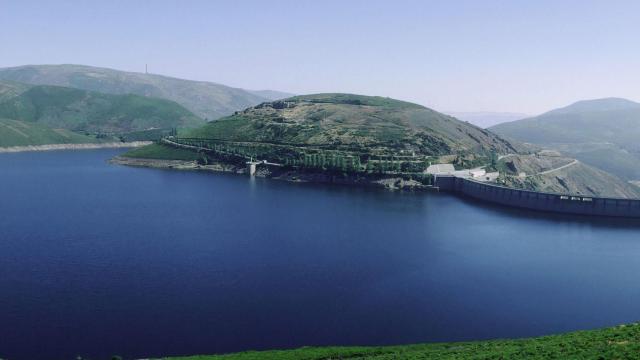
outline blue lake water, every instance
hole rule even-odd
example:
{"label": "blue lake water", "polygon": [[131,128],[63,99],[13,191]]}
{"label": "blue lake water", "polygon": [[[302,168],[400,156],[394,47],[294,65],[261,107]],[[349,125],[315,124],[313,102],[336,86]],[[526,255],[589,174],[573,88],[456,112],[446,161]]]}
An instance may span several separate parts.
{"label": "blue lake water", "polygon": [[123,150],[0,154],[0,359],[71,359],[78,355],[98,360],[116,354],[128,357],[143,357],[297,347],[305,345],[390,344],[529,336],[614,325],[640,320],[640,222],[631,220],[597,219],[543,214],[492,206],[451,195],[431,193],[395,193],[346,187],[288,183],[233,175],[148,169],[110,165],[106,161]]}

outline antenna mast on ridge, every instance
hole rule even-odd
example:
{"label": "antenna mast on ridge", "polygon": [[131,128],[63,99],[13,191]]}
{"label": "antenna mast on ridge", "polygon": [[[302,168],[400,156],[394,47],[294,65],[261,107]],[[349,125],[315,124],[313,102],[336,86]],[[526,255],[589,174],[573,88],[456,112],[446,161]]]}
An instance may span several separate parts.
{"label": "antenna mast on ridge", "polygon": [[148,74],[148,67],[146,63],[145,66],[145,74]]}

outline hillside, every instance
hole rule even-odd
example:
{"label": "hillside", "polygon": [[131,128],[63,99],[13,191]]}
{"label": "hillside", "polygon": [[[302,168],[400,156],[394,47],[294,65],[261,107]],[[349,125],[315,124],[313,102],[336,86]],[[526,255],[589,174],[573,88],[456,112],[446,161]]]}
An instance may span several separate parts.
{"label": "hillside", "polygon": [[176,357],[163,358],[169,360],[250,360],[263,359],[294,360],[365,359],[387,360],[432,359],[637,359],[640,352],[640,325],[632,324],[596,330],[572,332],[565,334],[531,338],[508,340],[493,340],[470,342],[444,343],[373,347],[306,347],[292,350],[254,351],[223,355]]}
{"label": "hillside", "polygon": [[179,105],[171,101],[134,95],[114,95],[56,86],[33,86],[25,91],[0,103],[0,117],[45,125],[51,128],[61,128],[69,130],[96,133],[123,133],[151,129],[194,126],[201,125],[204,121]]}
{"label": "hillside", "polygon": [[576,160],[548,152],[543,152],[532,155],[514,155],[502,158],[497,165],[501,173],[500,182],[510,187],[544,192],[602,197],[625,198],[640,198],[640,189],[610,174]]}
{"label": "hillside", "polygon": [[37,85],[50,85],[70,87],[91,91],[113,94],[134,94],[142,96],[161,98],[177,102],[201,118],[210,120],[231,114],[235,111],[273,99],[286,94],[267,90],[253,92],[209,82],[185,80],[159,75],[120,71],[111,69],[79,65],[29,65],[24,66],[0,69],[0,80],[8,80]]}
{"label": "hillside", "polygon": [[517,151],[511,143],[485,130],[419,105],[387,98],[344,94],[318,94],[292,97],[281,101],[269,102],[252,107],[189,132],[187,136],[199,138],[210,138],[237,141],[254,141],[275,143],[339,147],[343,146],[358,149],[369,150],[378,148],[397,151],[411,151],[424,155],[441,155],[462,152],[489,152],[508,153]]}
{"label": "hillside", "polygon": [[569,156],[574,157],[588,164],[612,173],[626,180],[635,180],[640,179],[640,126],[640,104],[624,99],[610,98],[596,100],[582,101],[566,107],[548,112],[539,116],[494,126],[490,130],[505,137],[524,142],[531,143],[559,150]]}
{"label": "hillside", "polygon": [[53,129],[36,123],[32,123],[21,121],[0,118],[0,147],[7,147],[37,145],[60,144],[72,144],[95,143],[103,141],[103,139],[97,139],[91,136],[87,136],[63,129]]}
{"label": "hillside", "polygon": [[0,81],[0,103],[7,100],[15,97],[19,95],[30,88],[30,86],[26,84],[19,83],[10,81]]}

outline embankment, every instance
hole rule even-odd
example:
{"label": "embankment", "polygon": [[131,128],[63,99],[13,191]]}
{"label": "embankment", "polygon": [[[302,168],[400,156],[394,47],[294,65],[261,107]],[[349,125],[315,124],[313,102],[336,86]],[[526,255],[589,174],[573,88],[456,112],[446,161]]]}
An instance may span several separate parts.
{"label": "embankment", "polygon": [[[288,168],[260,166],[254,176],[276,180],[300,183],[322,183],[382,188],[390,190],[427,191],[436,189],[430,185],[426,185],[419,181],[405,178],[391,174],[346,174],[338,172],[304,171]],[[181,170],[188,170],[222,172],[241,174],[249,174],[245,165],[228,163],[210,160],[206,165],[200,164],[196,161],[131,157],[126,154],[122,156],[117,156],[111,159],[109,163],[120,165]]]}
{"label": "embankment", "polygon": [[42,151],[65,150],[84,150],[91,149],[114,148],[128,148],[145,146],[153,143],[149,141],[135,141],[133,142],[119,142],[99,143],[77,144],[60,144],[38,145],[26,146],[4,147],[0,147],[0,153],[11,153],[33,151]]}
{"label": "embankment", "polygon": [[632,199],[603,198],[535,192],[504,187],[453,176],[437,176],[435,183],[441,190],[455,192],[476,199],[508,206],[540,211],[584,215],[618,217],[640,218],[640,200]]}

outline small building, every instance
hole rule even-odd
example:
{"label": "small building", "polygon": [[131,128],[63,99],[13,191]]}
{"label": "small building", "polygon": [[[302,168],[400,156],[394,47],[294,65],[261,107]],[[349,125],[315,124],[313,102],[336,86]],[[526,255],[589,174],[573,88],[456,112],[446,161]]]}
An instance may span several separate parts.
{"label": "small building", "polygon": [[435,164],[429,166],[426,171],[427,174],[437,175],[438,174],[452,174],[456,171],[453,164]]}

